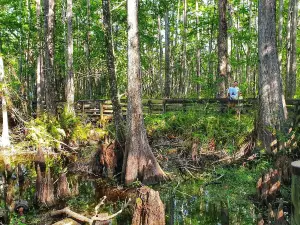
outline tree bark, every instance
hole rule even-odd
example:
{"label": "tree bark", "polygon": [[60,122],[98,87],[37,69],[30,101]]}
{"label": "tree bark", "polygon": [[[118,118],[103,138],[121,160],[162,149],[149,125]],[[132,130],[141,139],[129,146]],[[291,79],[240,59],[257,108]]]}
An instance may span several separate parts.
{"label": "tree bark", "polygon": [[226,83],[228,67],[228,49],[227,51],[228,46],[227,39],[227,21],[226,17],[227,7],[227,0],[219,0],[218,6],[219,14],[219,23],[218,44],[218,66],[219,86],[219,94],[221,98],[225,98],[226,96]]}
{"label": "tree bark", "polygon": [[45,33],[45,81],[46,79],[45,87],[46,107],[49,114],[55,115],[56,112],[55,97],[56,96],[54,87],[55,83],[54,62],[54,10],[55,0],[45,0],[44,2],[45,20],[45,27],[44,25]]}
{"label": "tree bark", "polygon": [[183,37],[182,41],[183,46],[182,65],[182,78],[180,82],[181,90],[181,94],[182,94],[186,95],[187,89],[186,91],[188,81],[188,77],[187,60],[187,1],[189,0],[182,0],[184,1],[183,18]]}
{"label": "tree bark", "polygon": [[158,19],[158,30],[159,46],[159,76],[158,78],[159,82],[159,86],[158,84],[159,91],[162,97],[163,95],[163,81],[162,72],[163,56],[162,42],[161,31],[161,18],[159,14]]}
{"label": "tree bark", "polygon": [[54,205],[55,201],[54,194],[54,189],[53,178],[51,178],[51,173],[49,168],[46,174],[41,173],[40,167],[38,165],[37,169],[36,192],[36,194],[37,202],[48,207]]}
{"label": "tree bark", "polygon": [[57,195],[58,198],[63,199],[67,198],[71,196],[71,191],[69,187],[69,184],[67,178],[66,173],[62,173],[59,178],[58,182]]}
{"label": "tree bark", "polygon": [[75,114],[74,109],[74,97],[75,91],[74,82],[73,61],[73,35],[72,22],[73,16],[72,7],[73,5],[72,0],[67,0],[67,75],[66,79],[65,92],[67,105],[67,109],[69,113]]}
{"label": "tree bark", "polygon": [[2,128],[1,146],[4,147],[9,147],[10,145],[9,133],[8,120],[7,108],[6,97],[7,91],[6,91],[4,74],[4,65],[2,56],[0,54],[0,83],[2,87],[1,93],[2,107],[2,122],[3,130]]}
{"label": "tree bark", "polygon": [[143,118],[141,95],[141,79],[139,42],[138,31],[138,0],[127,0],[128,24],[128,79],[128,95],[127,118],[127,129],[124,161],[123,166],[123,178],[126,185],[130,184],[138,179],[144,183],[153,183],[165,180],[166,176],[160,167],[152,152],[148,141]]}
{"label": "tree bark", "polygon": [[296,83],[297,61],[296,42],[297,28],[298,6],[298,0],[290,0],[289,5],[289,17],[287,33],[287,64],[286,85],[286,97],[289,98],[293,98],[296,92]]}
{"label": "tree bark", "polygon": [[[111,21],[110,4],[110,0],[102,0],[103,8],[103,19],[104,31],[106,50],[106,59],[107,67],[109,75],[110,89],[110,95],[112,100],[113,114],[114,123],[116,131],[116,139],[118,147],[121,147],[119,154],[122,159],[125,143],[125,124],[123,119],[122,110],[118,96],[118,88],[116,74],[115,65],[115,61],[113,47],[113,41]],[[121,169],[121,164],[120,167]]]}
{"label": "tree bark", "polygon": [[196,70],[198,81],[197,80],[196,90],[197,96],[200,97],[200,85],[199,81],[201,74],[201,56],[200,43],[200,39],[199,22],[199,4],[198,0],[196,2],[196,20],[197,34],[196,55],[197,53],[196,60]]}
{"label": "tree bark", "polygon": [[274,130],[281,131],[285,120],[284,116],[282,83],[279,66],[276,45],[276,32],[275,7],[276,3],[275,0],[259,0],[258,21],[258,36],[259,70],[259,118],[258,131],[259,137],[263,144],[267,152],[271,153],[272,151],[271,145],[277,138],[272,134]]}
{"label": "tree bark", "polygon": [[90,50],[90,0],[87,0],[87,24],[88,22],[87,31],[86,48],[87,66],[88,74],[86,82],[87,82],[86,88],[87,90],[87,95],[89,99],[92,99],[92,80],[91,67]]}
{"label": "tree bark", "polygon": [[170,31],[169,22],[169,15],[168,11],[166,11],[165,16],[165,92],[164,96],[167,98],[170,98],[170,39],[169,35]]}
{"label": "tree bark", "polygon": [[282,76],[282,49],[283,33],[283,14],[284,2],[285,1],[281,0],[279,2],[279,11],[278,32],[278,57],[279,63],[281,74]]}
{"label": "tree bark", "polygon": [[132,225],[165,225],[165,209],[164,205],[161,200],[159,194],[159,192],[153,190],[148,187],[143,187],[139,189],[139,195],[136,201],[133,218],[132,221]]}

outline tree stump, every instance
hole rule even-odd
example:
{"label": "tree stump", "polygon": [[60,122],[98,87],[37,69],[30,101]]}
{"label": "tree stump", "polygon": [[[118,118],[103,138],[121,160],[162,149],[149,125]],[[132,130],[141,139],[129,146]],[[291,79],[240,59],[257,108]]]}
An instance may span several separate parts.
{"label": "tree stump", "polygon": [[165,225],[165,209],[158,192],[144,186],[144,187],[140,188],[138,192],[139,192],[138,197],[136,200],[134,213],[132,221],[132,225]]}
{"label": "tree stump", "polygon": [[54,187],[53,180],[51,177],[51,173],[49,168],[48,170],[45,177],[43,178],[39,165],[38,165],[37,169],[36,192],[36,199],[38,203],[40,203],[45,206],[51,206],[55,203],[54,192]]}
{"label": "tree stump", "polygon": [[40,167],[40,171],[43,173],[45,173],[46,169],[45,157],[42,149],[40,148],[42,147],[38,147],[37,153],[36,153],[34,162],[35,164],[35,168],[37,172],[37,168],[38,166]]}
{"label": "tree stump", "polygon": [[107,177],[111,178],[114,176],[117,165],[117,155],[115,151],[116,146],[114,142],[108,145],[106,144],[101,144],[100,148],[96,153],[91,163],[91,165],[93,173],[101,175],[105,177]]}
{"label": "tree stump", "polygon": [[69,186],[69,184],[67,178],[66,173],[62,173],[59,178],[58,182],[57,195],[58,198],[63,199],[71,196],[71,192]]}

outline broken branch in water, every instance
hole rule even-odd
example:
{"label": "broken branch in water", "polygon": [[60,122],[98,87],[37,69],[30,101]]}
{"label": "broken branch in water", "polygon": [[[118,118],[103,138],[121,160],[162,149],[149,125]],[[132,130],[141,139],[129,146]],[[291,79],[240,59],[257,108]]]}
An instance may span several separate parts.
{"label": "broken branch in water", "polygon": [[91,218],[89,218],[73,211],[68,207],[65,207],[64,209],[53,211],[49,214],[52,216],[56,216],[62,214],[66,214],[71,217],[80,221],[85,222],[86,222],[92,225],[94,221],[107,221],[115,217],[121,213],[129,204],[131,200],[130,197],[128,201],[125,201],[125,202],[121,209],[117,212],[109,216],[99,216],[98,214],[98,210],[100,207],[100,206],[104,204],[104,200],[106,199],[106,196],[104,196],[101,201],[95,208],[96,215]]}

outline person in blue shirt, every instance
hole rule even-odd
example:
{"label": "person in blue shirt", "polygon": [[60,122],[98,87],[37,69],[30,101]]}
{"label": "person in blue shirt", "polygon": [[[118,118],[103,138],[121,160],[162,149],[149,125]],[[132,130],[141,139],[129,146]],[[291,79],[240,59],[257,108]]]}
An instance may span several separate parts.
{"label": "person in blue shirt", "polygon": [[229,100],[238,100],[240,93],[238,86],[238,82],[236,81],[234,81],[233,86],[234,87],[229,87],[228,92],[228,96]]}
{"label": "person in blue shirt", "polygon": [[240,91],[238,87],[238,82],[236,81],[235,80],[232,87],[229,87],[228,91],[229,107],[235,107],[238,102],[239,98],[241,95]]}

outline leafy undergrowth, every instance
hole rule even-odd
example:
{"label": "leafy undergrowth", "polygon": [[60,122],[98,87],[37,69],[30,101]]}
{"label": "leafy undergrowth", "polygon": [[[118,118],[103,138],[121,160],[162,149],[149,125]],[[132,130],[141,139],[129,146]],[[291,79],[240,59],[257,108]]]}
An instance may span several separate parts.
{"label": "leafy undergrowth", "polygon": [[214,108],[209,111],[205,109],[192,108],[185,112],[181,111],[177,112],[171,112],[159,115],[150,115],[145,118],[145,122],[148,134],[149,134],[152,140],[162,136],[175,137],[180,137],[184,140],[198,141],[203,146],[208,146],[213,142],[217,150],[225,150],[229,153],[235,153],[246,139],[248,135],[250,135],[254,128],[254,116],[250,114],[241,114],[240,120],[234,113],[220,113]]}
{"label": "leafy undergrowth", "polygon": [[25,123],[24,132],[24,139],[26,140],[18,144],[23,145],[32,146],[51,147],[60,148],[62,143],[71,146],[75,146],[79,143],[85,143],[93,139],[99,140],[103,138],[107,133],[104,129],[95,128],[90,124],[85,124],[80,117],[77,117],[72,114],[68,113],[65,108],[58,118],[54,117],[44,114],[37,118]]}

